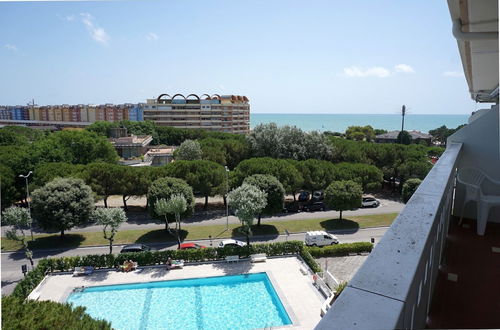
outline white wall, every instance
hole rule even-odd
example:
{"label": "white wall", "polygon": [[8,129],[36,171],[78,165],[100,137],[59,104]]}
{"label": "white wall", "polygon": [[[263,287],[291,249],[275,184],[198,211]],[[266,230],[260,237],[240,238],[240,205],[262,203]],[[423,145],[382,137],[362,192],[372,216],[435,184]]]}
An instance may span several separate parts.
{"label": "white wall", "polygon": [[[464,143],[458,165],[458,169],[471,167],[479,169],[495,180],[500,180],[500,132],[499,128],[500,124],[499,111],[498,104],[494,106],[469,124],[448,138],[447,143],[456,142]],[[463,203],[464,193],[463,188],[460,184],[457,188],[455,204],[454,215],[460,216]],[[476,206],[474,202],[469,202],[464,212],[464,216],[468,218],[476,219]],[[490,210],[489,221],[496,222],[500,222],[500,206]],[[490,193],[500,195],[500,190],[491,185],[485,184],[484,188]]]}

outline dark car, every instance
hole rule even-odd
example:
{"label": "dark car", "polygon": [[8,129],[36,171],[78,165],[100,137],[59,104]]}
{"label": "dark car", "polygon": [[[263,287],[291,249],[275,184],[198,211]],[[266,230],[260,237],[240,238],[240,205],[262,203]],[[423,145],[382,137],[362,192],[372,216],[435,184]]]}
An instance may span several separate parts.
{"label": "dark car", "polygon": [[312,196],[312,200],[315,201],[320,201],[324,200],[324,195],[323,191],[315,191]]}
{"label": "dark car", "polygon": [[324,203],[322,202],[314,202],[303,206],[304,211],[314,212],[315,211],[324,211],[326,208]]}
{"label": "dark car", "polygon": [[310,193],[306,191],[302,191],[299,195],[298,197],[298,201],[300,202],[304,202],[309,200],[310,196]]}
{"label": "dark car", "polygon": [[125,245],[120,252],[121,253],[140,252],[152,251],[156,251],[158,249],[153,248],[143,244],[128,244],[130,245]]}
{"label": "dark car", "polygon": [[289,204],[285,204],[283,208],[283,213],[296,213],[301,212],[302,207],[300,204],[296,203],[287,203]]}

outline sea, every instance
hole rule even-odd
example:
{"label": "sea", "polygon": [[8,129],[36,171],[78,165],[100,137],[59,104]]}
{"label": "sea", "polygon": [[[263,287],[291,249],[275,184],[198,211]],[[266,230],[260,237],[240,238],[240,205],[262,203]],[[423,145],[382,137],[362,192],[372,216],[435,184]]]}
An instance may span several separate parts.
{"label": "sea", "polygon": [[[273,122],[280,126],[295,126],[305,131],[319,131],[344,132],[350,126],[363,126],[370,125],[375,129],[384,129],[388,131],[397,130],[401,130],[402,116],[398,114],[286,114],[282,113],[276,114],[251,113],[250,120],[251,129],[260,124]],[[454,115],[432,114],[406,114],[404,121],[404,130],[415,130],[427,133],[428,131],[444,125],[449,128],[455,128],[460,125],[466,124],[470,115]]]}

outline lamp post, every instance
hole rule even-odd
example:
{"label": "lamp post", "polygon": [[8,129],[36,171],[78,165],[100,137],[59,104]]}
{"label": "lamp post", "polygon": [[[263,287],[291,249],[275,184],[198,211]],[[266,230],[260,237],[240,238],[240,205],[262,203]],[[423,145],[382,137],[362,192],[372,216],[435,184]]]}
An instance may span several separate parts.
{"label": "lamp post", "polygon": [[228,226],[229,222],[229,218],[228,203],[228,193],[229,187],[228,176],[229,170],[227,166],[225,166],[226,182],[226,232],[229,228]]}
{"label": "lamp post", "polygon": [[[19,175],[19,177],[21,177],[25,179],[26,185],[26,195],[27,195],[26,199],[28,207],[28,210],[30,218],[31,220],[31,213],[29,197],[28,180],[29,177],[32,173],[32,171],[28,171],[30,172],[26,175]],[[33,241],[34,237],[33,239],[32,220],[30,226],[31,240]]]}

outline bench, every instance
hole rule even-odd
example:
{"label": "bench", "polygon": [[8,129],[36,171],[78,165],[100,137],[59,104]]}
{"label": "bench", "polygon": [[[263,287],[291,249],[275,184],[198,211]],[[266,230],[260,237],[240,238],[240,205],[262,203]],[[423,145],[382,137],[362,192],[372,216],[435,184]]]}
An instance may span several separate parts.
{"label": "bench", "polygon": [[253,254],[250,256],[251,260],[252,263],[257,262],[265,262],[267,259],[267,255],[265,253],[262,253],[258,254]]}
{"label": "bench", "polygon": [[239,260],[239,255],[233,255],[229,256],[226,256],[225,260],[227,263],[232,262],[238,262]]}

